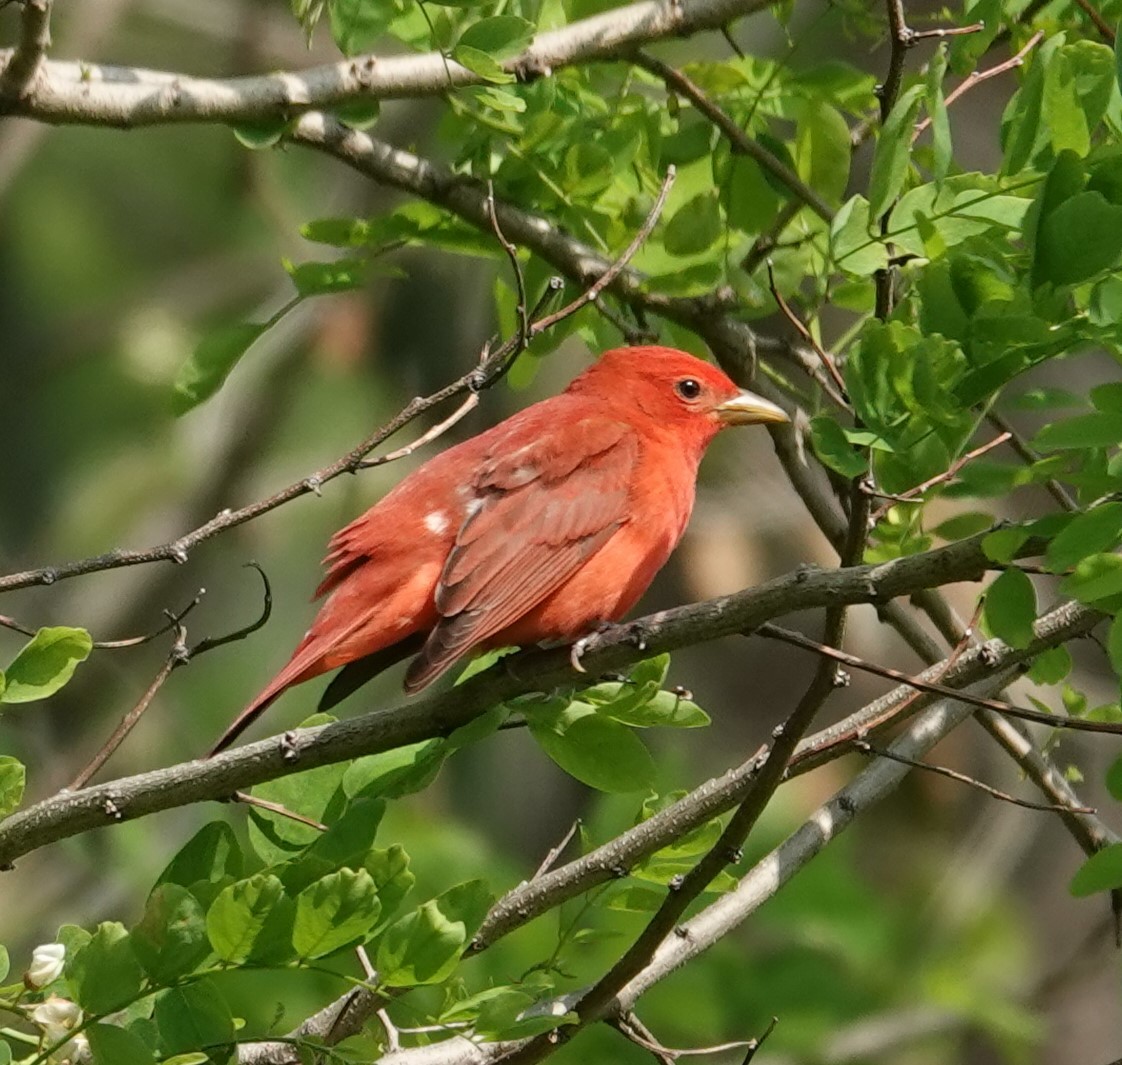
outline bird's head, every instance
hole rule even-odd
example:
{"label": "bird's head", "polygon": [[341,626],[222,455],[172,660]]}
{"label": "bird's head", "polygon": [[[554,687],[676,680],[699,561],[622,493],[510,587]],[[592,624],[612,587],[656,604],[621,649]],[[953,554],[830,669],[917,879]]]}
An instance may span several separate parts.
{"label": "bird's head", "polygon": [[694,438],[703,447],[723,426],[787,422],[789,418],[780,407],[756,394],[740,388],[720,369],[682,351],[659,346],[616,348],[607,352],[588,370],[572,382],[569,391],[592,395],[616,408],[637,413],[663,427]]}

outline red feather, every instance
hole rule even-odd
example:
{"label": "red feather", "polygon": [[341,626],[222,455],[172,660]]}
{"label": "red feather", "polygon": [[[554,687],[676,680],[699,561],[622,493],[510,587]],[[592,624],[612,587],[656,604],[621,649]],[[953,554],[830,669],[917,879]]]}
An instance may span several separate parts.
{"label": "red feather", "polygon": [[611,350],[560,395],[531,406],[488,431],[434,457],[332,538],[325,563],[327,572],[315,594],[329,596],[287,665],[235,720],[213,750],[222,750],[286,688],[348,663],[365,679],[370,671],[357,663],[384,668],[422,646],[406,674],[405,691],[419,691],[474,649],[575,639],[631,610],[680,539],[692,509],[697,466],[706,446],[725,423],[785,420],[778,408],[737,388],[721,371],[684,353],[663,347]]}

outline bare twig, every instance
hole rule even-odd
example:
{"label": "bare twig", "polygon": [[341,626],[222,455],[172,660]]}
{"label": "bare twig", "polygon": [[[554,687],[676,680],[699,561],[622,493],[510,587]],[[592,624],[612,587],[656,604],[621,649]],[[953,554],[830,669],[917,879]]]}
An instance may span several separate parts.
{"label": "bare twig", "polygon": [[909,759],[873,745],[864,740],[856,740],[853,745],[856,750],[872,756],[888,758],[909,766],[937,774],[971,786],[997,799],[1028,809],[1046,812],[1095,814],[1095,808],[1062,804],[1039,803],[1018,798],[967,775],[943,766],[936,765],[919,760]]}
{"label": "bare twig", "polygon": [[720,130],[737,152],[748,156],[791,191],[793,195],[828,223],[834,218],[834,210],[789,167],[772,153],[746,134],[730,115],[712,100],[688,77],[670,65],[645,52],[637,51],[630,56],[634,63],[662,80],[669,89],[686,97],[701,114]]}
{"label": "bare twig", "polygon": [[1007,432],[957,458],[945,471],[926,480],[902,493],[886,496],[882,493],[874,493],[890,500],[889,503],[877,509],[872,515],[870,520],[874,524],[884,517],[893,504],[898,503],[915,501],[929,489],[952,479],[967,464],[1009,440],[1011,435]]}
{"label": "bare twig", "polygon": [[1122,735],[1122,724],[1049,714],[1017,706],[1000,700],[970,696],[941,684],[912,677],[900,671],[871,662],[770,623],[755,629],[756,634],[798,646],[854,668],[908,685],[921,691],[953,697],[1000,714],[1056,728],[1118,735]]}
{"label": "bare twig", "polygon": [[176,625],[176,639],[163,664],[153,680],[140,699],[121,720],[112,734],[95,756],[74,778],[68,786],[68,790],[75,791],[84,787],[92,777],[105,763],[117,749],[148,709],[156,695],[175,668],[185,660],[187,652],[185,642],[186,630]]}
{"label": "bare twig", "polygon": [[265,810],[325,833],[328,826],[311,818],[289,809],[282,804],[261,798],[244,791],[236,791],[232,797],[233,801]]}
{"label": "bare twig", "polygon": [[558,844],[549,850],[536,870],[531,879],[539,878],[549,871],[579,830],[581,826],[581,820],[577,819],[572,824]]}
{"label": "bare twig", "polygon": [[[1043,32],[1038,32],[1029,39],[1019,52],[1010,58],[987,69],[973,72],[969,75],[945,97],[945,106],[949,107],[964,95],[979,84],[1023,65],[1029,52],[1043,39]],[[927,116],[915,126],[913,141],[931,125],[931,117]]]}
{"label": "bare twig", "polygon": [[[986,415],[987,421],[993,426],[1008,435],[1010,446],[1023,461],[1030,466],[1039,461],[1040,457],[1008,420],[995,409],[990,409]],[[1079,505],[1063,485],[1053,478],[1044,481],[1044,486],[1049,493],[1064,510],[1074,512],[1079,509]]]}
{"label": "bare twig", "polygon": [[[150,642],[175,628],[202,600],[206,589],[199,589],[194,598],[178,612],[167,612],[167,619],[161,627],[149,633],[139,636],[115,640],[93,641],[91,646],[95,649],[112,650],[133,648]],[[25,625],[6,615],[0,615],[0,626],[33,638],[39,630]]]}
{"label": "bare twig", "polygon": [[488,180],[487,210],[493,231],[509,262],[515,279],[517,302],[518,325],[517,336],[519,349],[524,348],[529,338],[528,303],[524,276],[516,247],[507,238],[503,232],[496,213],[493,182]]}
{"label": "bare twig", "polygon": [[838,405],[844,407],[849,406],[846,384],[832,357],[824,350],[808,329],[794,313],[776,286],[772,261],[768,258],[767,265],[770,292],[783,314],[796,330],[816,353],[836,387],[836,392],[831,392],[827,386],[823,386]]}
{"label": "bare twig", "polygon": [[1077,4],[1088,16],[1102,37],[1113,46],[1116,40],[1116,34],[1114,29],[1094,6],[1090,0],[1074,0]]}

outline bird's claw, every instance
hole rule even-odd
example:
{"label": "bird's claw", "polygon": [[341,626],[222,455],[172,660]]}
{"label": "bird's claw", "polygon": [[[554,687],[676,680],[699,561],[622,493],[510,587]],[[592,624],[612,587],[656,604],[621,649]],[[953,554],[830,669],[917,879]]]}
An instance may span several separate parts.
{"label": "bird's claw", "polygon": [[589,633],[574,642],[570,651],[570,663],[573,670],[586,675],[587,671],[583,666],[581,660],[593,646],[598,638],[612,627],[612,622],[601,622]]}

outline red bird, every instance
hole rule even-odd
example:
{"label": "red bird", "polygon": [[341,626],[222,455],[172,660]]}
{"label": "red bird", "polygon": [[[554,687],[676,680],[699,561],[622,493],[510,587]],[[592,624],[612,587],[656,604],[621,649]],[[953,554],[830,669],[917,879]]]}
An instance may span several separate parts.
{"label": "red bird", "polygon": [[287,664],[227,729],[211,753],[228,746],[283,690],[343,665],[320,706],[331,706],[381,670],[418,651],[404,678],[405,693],[419,692],[468,653],[494,647],[577,640],[605,622],[618,620],[634,606],[681,538],[694,504],[696,472],[705,448],[725,425],[787,421],[781,408],[736,386],[722,371],[683,352],[654,346],[610,350],[558,395],[530,406],[493,428],[432,458],[330,541],[325,577],[314,594],[329,596]]}

